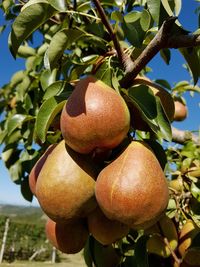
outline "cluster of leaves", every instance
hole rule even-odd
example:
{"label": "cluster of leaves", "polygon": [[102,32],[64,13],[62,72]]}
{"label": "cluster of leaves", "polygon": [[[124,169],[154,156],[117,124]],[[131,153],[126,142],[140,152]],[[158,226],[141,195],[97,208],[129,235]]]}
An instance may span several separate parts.
{"label": "cluster of leaves", "polygon": [[175,217],[178,223],[182,224],[185,218],[191,218],[200,228],[200,212],[199,208],[200,196],[200,185],[199,181],[200,175],[200,147],[195,144],[191,141],[189,141],[183,146],[177,146],[169,147],[167,152],[168,156],[168,162],[169,170],[167,171],[171,181],[170,183],[171,195],[172,195],[168,209],[170,216]]}
{"label": "cluster of leaves", "polygon": [[[16,58],[20,57],[25,59],[25,69],[16,72],[8,83],[0,89],[0,111],[2,115],[0,123],[0,142],[4,147],[1,157],[9,171],[13,181],[21,186],[21,192],[26,199],[31,201],[33,197],[28,187],[28,174],[37,160],[51,143],[55,143],[62,139],[59,127],[59,115],[62,108],[73,89],[73,85],[81,78],[92,74],[121,93],[128,102],[134,104],[153,133],[153,137],[160,141],[165,140],[170,141],[172,136],[171,129],[171,124],[158,97],[154,95],[148,86],[129,87],[126,91],[120,87],[119,82],[125,75],[122,63],[118,60],[112,37],[108,32],[105,26],[100,18],[93,2],[81,0],[74,1],[64,0],[33,0],[25,1],[3,0],[0,6],[4,13],[6,22],[0,29],[3,32],[9,20],[12,26],[9,38],[9,44],[12,55]],[[103,0],[101,4],[125,54],[132,59],[136,59],[152,40],[166,18],[173,15],[179,16],[182,0],[174,0],[170,1],[164,0]],[[176,163],[175,175],[183,177],[184,182],[190,179],[188,191],[192,190],[193,199],[199,201],[199,188],[198,181],[188,178],[191,174],[189,170],[198,164],[199,150],[195,149],[188,144],[182,148],[167,150],[169,160]],[[180,53],[184,56],[187,69],[196,84],[200,74],[200,47],[179,49]],[[144,262],[140,266],[147,266],[144,250],[144,236],[137,238],[136,246],[133,236],[129,238],[126,244],[128,248],[134,248],[130,242],[134,241],[135,255],[127,255],[124,266],[130,266],[130,261]],[[199,86],[193,86],[188,82],[182,81],[172,88],[166,80],[157,80],[156,82],[175,95],[180,96],[188,90],[199,91]],[[164,169],[166,161],[162,148],[157,141],[152,141],[152,134],[137,131],[133,127],[130,131],[130,135],[137,133],[138,138],[148,138]],[[175,36],[188,33],[177,20],[170,34]],[[160,55],[166,64],[170,64],[171,54],[170,49],[166,48],[161,50]],[[147,74],[150,68],[145,65],[141,74]],[[188,148],[189,152],[193,151],[194,155],[184,156]],[[198,214],[191,209],[189,215],[194,217]],[[183,165],[187,166],[187,171],[182,172]],[[191,159],[190,163],[186,162],[185,158]],[[98,249],[99,244],[95,243]],[[89,251],[93,255],[94,251]]]}

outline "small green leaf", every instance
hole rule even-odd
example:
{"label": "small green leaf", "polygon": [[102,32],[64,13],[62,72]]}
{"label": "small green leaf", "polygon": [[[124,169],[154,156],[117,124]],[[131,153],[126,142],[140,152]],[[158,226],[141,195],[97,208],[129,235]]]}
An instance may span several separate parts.
{"label": "small green leaf", "polygon": [[147,0],[147,3],[149,11],[152,16],[154,20],[158,25],[159,21],[160,13],[161,0]]}
{"label": "small green leaf", "polygon": [[200,202],[200,188],[196,186],[197,185],[193,182],[192,181],[191,188],[191,192],[194,198],[197,199],[198,202]]}
{"label": "small green leaf", "polygon": [[21,114],[15,114],[8,122],[7,128],[7,132],[8,136],[16,129],[20,127],[21,127],[22,123],[25,121],[33,119],[33,118],[34,117]]}
{"label": "small green leaf", "polygon": [[196,84],[200,76],[200,61],[198,55],[196,46],[192,48],[179,48],[179,50],[184,57],[187,62],[188,65],[192,73],[193,79],[194,84]]}
{"label": "small green leaf", "polygon": [[63,107],[66,102],[66,98],[65,97],[65,101],[63,97],[54,96],[56,97],[54,97],[48,98],[42,105],[39,110],[36,120],[36,132],[38,136],[42,142],[45,142],[46,138],[46,134],[49,127],[51,123],[57,114],[61,111]]}
{"label": "small green leaf", "polygon": [[138,110],[139,110],[142,117],[148,124],[153,131],[156,132],[158,129],[157,124],[156,126],[155,120],[157,116],[156,103],[154,95],[148,87],[144,85],[138,85],[140,86],[135,86],[130,88],[128,91],[128,95],[130,99],[134,102],[134,104]]}
{"label": "small green leaf", "polygon": [[48,87],[53,83],[56,81],[56,77],[58,70],[56,69],[51,70],[53,71],[47,70],[46,70],[41,74],[40,79],[41,85],[43,90],[45,91],[47,88]]}
{"label": "small green leaf", "polygon": [[50,66],[51,70],[52,69],[57,66],[59,60],[62,56],[65,50],[70,47],[72,43],[76,42],[77,39],[84,35],[85,34],[81,31],[77,29],[62,29],[62,30],[55,34],[52,39],[47,53]]}
{"label": "small green leaf", "polygon": [[156,79],[155,82],[159,84],[165,88],[169,90],[171,90],[171,86],[168,81],[161,79]]}
{"label": "small green leaf", "polygon": [[84,248],[84,252],[83,253],[85,262],[88,267],[93,267],[93,262],[92,255],[91,246],[90,242],[91,244],[90,236],[89,236],[85,246]]}
{"label": "small green leaf", "polygon": [[129,13],[124,16],[124,21],[127,23],[131,23],[137,21],[141,16],[141,12],[135,11],[133,11]]}
{"label": "small green leaf", "polygon": [[160,52],[160,54],[162,58],[167,65],[169,65],[171,57],[171,53],[170,49],[166,48],[164,50],[163,48]]}
{"label": "small green leaf", "polygon": [[50,5],[46,3],[36,3],[38,4],[33,4],[25,8],[17,17],[12,26],[12,30],[10,36],[10,50],[15,58],[20,45],[37,29],[55,13],[55,9]]}
{"label": "small green leaf", "polygon": [[67,10],[67,5],[65,0],[48,0],[49,4],[53,6],[51,7],[53,7],[57,10],[61,12],[63,12]]}
{"label": "small green leaf", "polygon": [[147,31],[149,29],[151,21],[151,17],[149,12],[148,12],[145,8],[142,12],[140,20],[141,28],[142,26],[143,31]]}
{"label": "small green leaf", "polygon": [[73,88],[70,84],[64,81],[57,81],[53,83],[48,87],[47,87],[44,95],[43,98],[45,100],[51,97],[58,95],[60,95],[63,91],[71,93]]}
{"label": "small green leaf", "polygon": [[149,267],[148,259],[148,255],[146,247],[146,244],[149,238],[149,237],[144,235],[140,237],[137,241],[135,248],[135,256],[137,264],[137,267]]}
{"label": "small green leaf", "polygon": [[123,17],[121,13],[122,12],[120,12],[116,10],[112,12],[111,15],[111,19],[116,21],[117,22],[122,22],[123,21]]}
{"label": "small green leaf", "polygon": [[156,121],[160,129],[161,137],[168,141],[171,141],[172,137],[171,125],[165,113],[161,103],[160,98],[156,96],[157,113],[157,116]]}
{"label": "small green leaf", "polygon": [[23,179],[21,183],[21,193],[25,200],[30,201],[28,202],[32,202],[33,198],[33,195],[30,189],[29,184],[28,177],[27,177]]}

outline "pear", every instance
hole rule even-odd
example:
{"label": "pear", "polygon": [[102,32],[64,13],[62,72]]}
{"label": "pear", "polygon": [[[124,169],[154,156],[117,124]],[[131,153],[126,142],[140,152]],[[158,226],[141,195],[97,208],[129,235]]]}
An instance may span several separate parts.
{"label": "pear", "polygon": [[[177,231],[175,225],[171,219],[166,215],[163,215],[157,223],[148,229],[147,228],[146,233],[150,234],[150,237],[147,242],[147,249],[149,253],[157,254],[158,255],[165,258],[169,257],[171,255],[171,251],[173,251],[177,248],[178,244],[178,236]],[[165,238],[167,238],[168,242],[169,245],[171,249],[165,244],[164,239]]]}
{"label": "pear", "polygon": [[97,179],[95,189],[95,193],[98,204],[107,217],[112,220],[118,220],[134,229],[144,229],[156,223],[167,207],[169,198],[169,194],[167,182],[161,167],[156,157],[148,145],[141,141],[132,141],[124,151],[112,162],[101,171]]}
{"label": "pear", "polygon": [[29,175],[29,186],[31,191],[33,195],[36,195],[36,185],[37,179],[42,168],[46,160],[49,155],[53,150],[57,144],[51,144],[44,153],[35,164],[32,169]]}
{"label": "pear", "polygon": [[70,254],[74,254],[77,253],[82,250],[85,245],[86,242],[89,234],[86,226],[84,220],[80,220],[74,221],[72,220],[63,224],[61,223],[57,223],[52,220],[49,217],[46,223],[45,228],[47,238],[51,243],[51,244],[59,250],[64,253]]}
{"label": "pear", "polygon": [[174,103],[175,106],[174,121],[181,121],[185,120],[188,114],[187,106],[182,102],[179,100],[175,100]]}
{"label": "pear", "polygon": [[185,254],[190,247],[192,243],[193,240],[198,233],[200,233],[200,228],[190,219],[188,219],[183,226],[180,233],[179,240],[179,245],[178,250],[181,256],[184,257]]}
{"label": "pear", "polygon": [[113,148],[120,144],[126,136],[129,130],[130,124],[130,116],[128,108],[123,98],[114,90],[110,87],[94,77],[90,76],[79,81],[76,85],[74,90],[63,108],[60,121],[61,131],[66,144],[79,153],[87,154],[94,151],[95,149],[108,150]]}
{"label": "pear", "polygon": [[128,234],[129,230],[129,227],[125,225],[118,221],[109,220],[104,214],[98,206],[94,211],[89,214],[87,219],[89,232],[93,235],[94,238],[102,244],[104,245],[108,245],[113,243],[120,239]]}
{"label": "pear", "polygon": [[57,222],[63,222],[75,218],[84,217],[97,206],[94,194],[95,184],[95,179],[98,173],[98,170],[90,159],[90,158],[77,153],[68,147],[63,139],[54,149],[45,162],[39,174],[36,185],[36,194],[41,207],[48,217]]}

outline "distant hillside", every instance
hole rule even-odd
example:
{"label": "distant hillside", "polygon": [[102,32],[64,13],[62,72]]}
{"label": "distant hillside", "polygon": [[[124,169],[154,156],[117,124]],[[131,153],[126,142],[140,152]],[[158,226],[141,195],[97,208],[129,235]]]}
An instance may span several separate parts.
{"label": "distant hillside", "polygon": [[7,216],[11,218],[12,220],[16,222],[27,223],[33,224],[34,223],[39,224],[43,224],[45,221],[46,216],[44,214],[40,208],[31,206],[30,207],[26,206],[19,206],[3,204],[0,204],[0,216]]}

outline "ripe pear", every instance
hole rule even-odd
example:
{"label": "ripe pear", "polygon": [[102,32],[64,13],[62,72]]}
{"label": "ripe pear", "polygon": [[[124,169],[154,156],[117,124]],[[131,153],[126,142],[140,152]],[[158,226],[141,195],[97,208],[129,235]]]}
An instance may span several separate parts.
{"label": "ripe pear", "polygon": [[175,108],[174,119],[173,117],[174,121],[181,121],[185,120],[188,114],[187,106],[182,102],[178,100],[175,100],[174,102]]}
{"label": "ripe pear", "polygon": [[123,98],[114,90],[110,87],[94,77],[90,76],[79,81],[76,85],[74,89],[62,111],[60,123],[63,137],[68,146],[69,146],[74,150],[80,153],[87,154],[97,149],[106,150],[111,149],[119,145],[126,136],[129,130],[130,124],[130,116],[128,108]]}
{"label": "ripe pear", "polygon": [[[169,257],[171,255],[171,251],[173,251],[177,248],[178,244],[178,236],[177,231],[175,225],[171,219],[167,216],[163,215],[157,223],[145,231],[151,235],[147,242],[147,249],[149,253],[157,254],[158,255],[165,258]],[[164,238],[167,238],[167,240],[170,246],[171,250],[169,248],[164,241]]]}
{"label": "ripe pear", "polygon": [[77,253],[82,250],[85,245],[86,242],[89,234],[86,226],[84,220],[71,221],[67,222],[64,224],[55,222],[49,218],[48,219],[45,228],[46,232],[46,236],[49,241],[50,241],[52,245],[62,252],[65,253],[69,254],[73,254]]}
{"label": "ripe pear", "polygon": [[63,139],[54,149],[48,157],[39,174],[36,185],[36,194],[40,205],[44,212],[53,220],[57,222],[62,222],[73,218],[84,217],[96,207],[96,202],[94,194],[95,183],[95,179],[97,176],[98,170],[88,157],[78,154],[67,146]]}
{"label": "ripe pear", "polygon": [[31,191],[33,195],[36,195],[36,185],[37,179],[42,168],[47,158],[51,153],[57,144],[51,144],[44,153],[35,164],[32,169],[29,175],[29,186]]}
{"label": "ripe pear", "polygon": [[98,206],[94,211],[89,214],[87,219],[89,232],[93,235],[94,238],[102,244],[104,245],[108,245],[113,243],[120,239],[128,234],[129,230],[129,227],[125,225],[118,221],[109,220],[104,214]]}
{"label": "ripe pear", "polygon": [[132,141],[122,153],[112,162],[101,171],[97,179],[95,189],[95,193],[98,204],[107,217],[112,220],[118,220],[134,229],[144,229],[156,223],[168,205],[169,195],[167,182],[161,167],[156,157],[150,147],[142,141]]}
{"label": "ripe pear", "polygon": [[191,245],[193,240],[198,233],[200,233],[200,228],[191,220],[189,218],[183,226],[180,233],[179,239],[179,243],[178,251],[183,258],[186,252],[189,248]]}

